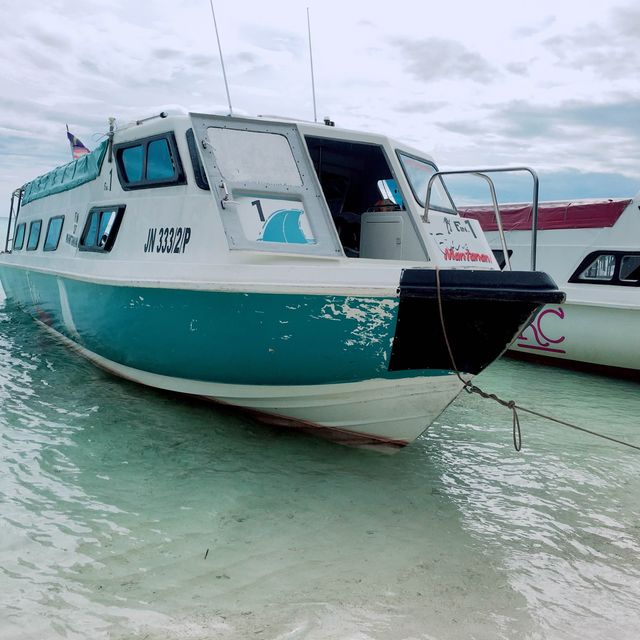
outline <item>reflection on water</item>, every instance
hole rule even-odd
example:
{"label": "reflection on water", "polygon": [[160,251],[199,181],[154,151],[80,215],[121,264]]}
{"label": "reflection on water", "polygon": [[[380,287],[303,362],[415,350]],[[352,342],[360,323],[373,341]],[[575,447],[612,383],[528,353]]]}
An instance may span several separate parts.
{"label": "reflection on water", "polygon": [[[108,376],[52,340],[24,315],[0,302],[0,637],[4,638],[409,638],[634,638],[640,625],[640,522],[639,517],[640,457],[634,452],[523,415],[524,452],[513,452],[508,411],[476,397],[462,396],[418,442],[392,457],[341,447],[315,438],[267,428],[233,412],[136,386]],[[478,378],[483,388],[632,442],[640,442],[640,398],[635,384],[504,361]]]}

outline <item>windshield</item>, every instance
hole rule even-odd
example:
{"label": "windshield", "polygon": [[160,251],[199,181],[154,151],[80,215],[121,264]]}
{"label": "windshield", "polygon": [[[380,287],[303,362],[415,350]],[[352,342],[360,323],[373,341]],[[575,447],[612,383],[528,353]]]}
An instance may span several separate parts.
{"label": "windshield", "polygon": [[[429,162],[406,154],[402,152],[398,151],[398,156],[415,198],[420,205],[424,208],[426,195],[429,179],[437,170],[436,166]],[[455,213],[455,209],[449,196],[440,179],[436,179],[432,184],[430,199],[430,208],[444,211],[448,213]]]}

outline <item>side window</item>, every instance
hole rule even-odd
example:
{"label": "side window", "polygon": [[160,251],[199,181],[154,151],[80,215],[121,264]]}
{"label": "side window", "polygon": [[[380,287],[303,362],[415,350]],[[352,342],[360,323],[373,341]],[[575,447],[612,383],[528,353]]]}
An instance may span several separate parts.
{"label": "side window", "polygon": [[26,225],[26,223],[22,223],[17,226],[15,234],[14,241],[13,250],[22,250],[24,244]]}
{"label": "side window", "polygon": [[185,177],[173,132],[167,133],[136,141],[114,146],[118,176],[122,188],[127,190],[185,184]]}
{"label": "side window", "polygon": [[636,283],[640,282],[640,255],[624,255],[621,260],[620,273],[620,280],[625,282]]}
{"label": "side window", "polygon": [[147,153],[146,176],[147,180],[155,181],[158,180],[172,180],[176,172],[170,151],[168,142],[166,138],[150,141],[147,147]]}
{"label": "side window", "polygon": [[[438,170],[436,166],[427,160],[415,157],[398,150],[397,154],[406,177],[416,200],[423,208],[425,205],[425,201],[429,182],[434,173]],[[432,191],[430,197],[430,208],[447,213],[455,214],[455,209],[450,195],[441,179],[436,179],[432,184]]]}
{"label": "side window", "polygon": [[614,250],[594,252],[586,256],[568,281],[572,283],[601,284],[623,286],[640,286],[640,252],[633,252]]}
{"label": "side window", "polygon": [[123,149],[120,157],[123,171],[123,176],[126,182],[133,183],[143,181],[143,171],[144,149],[142,145],[137,145]]}
{"label": "side window", "polygon": [[125,209],[125,205],[111,207],[101,207],[90,210],[80,242],[80,251],[109,252],[113,248]]}
{"label": "side window", "polygon": [[57,216],[51,218],[49,221],[43,247],[43,251],[55,251],[58,247],[64,220],[64,216]]}
{"label": "side window", "polygon": [[614,255],[610,254],[602,254],[597,257],[580,273],[579,278],[581,280],[587,280],[610,281],[613,279],[616,261]]}
{"label": "side window", "polygon": [[29,232],[27,243],[27,251],[33,251],[37,249],[39,242],[42,224],[42,220],[36,220],[31,222]]}

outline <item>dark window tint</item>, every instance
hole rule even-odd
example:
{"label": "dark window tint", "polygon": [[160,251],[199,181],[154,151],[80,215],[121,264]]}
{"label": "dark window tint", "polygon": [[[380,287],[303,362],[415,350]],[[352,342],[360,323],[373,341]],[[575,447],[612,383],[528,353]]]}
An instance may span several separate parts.
{"label": "dark window tint", "polygon": [[162,180],[174,177],[175,171],[167,139],[163,138],[149,142],[147,149],[146,180]]}
{"label": "dark window tint", "polygon": [[13,250],[20,250],[23,248],[25,235],[26,223],[22,223],[17,226],[15,234]]}
{"label": "dark window tint", "polygon": [[621,260],[620,275],[620,280],[627,282],[636,282],[640,281],[640,255],[624,255]]}
{"label": "dark window tint", "polygon": [[37,249],[39,242],[42,224],[42,220],[31,221],[27,243],[27,250],[32,251]]}
{"label": "dark window tint", "polygon": [[[493,253],[500,267],[500,269],[504,269],[506,265],[506,262],[503,250],[493,249]],[[511,258],[513,254],[513,250],[508,249],[508,257]]]}
{"label": "dark window tint", "polygon": [[89,213],[80,244],[80,250],[86,251],[107,252],[112,250],[121,222],[125,207],[123,206],[115,206],[113,207],[104,207],[92,209]]}
{"label": "dark window tint", "polygon": [[121,155],[121,167],[123,171],[126,182],[140,182],[143,178],[143,169],[144,149],[142,145],[138,145],[123,149]]}
{"label": "dark window tint", "polygon": [[59,242],[62,230],[64,220],[64,216],[57,216],[50,219],[49,222],[43,248],[44,251],[53,251],[57,249]]}
{"label": "dark window tint", "polygon": [[189,129],[186,133],[186,138],[190,157],[194,173],[195,180],[198,187],[205,190],[210,190],[207,178],[205,172],[198,150],[193,129]]}

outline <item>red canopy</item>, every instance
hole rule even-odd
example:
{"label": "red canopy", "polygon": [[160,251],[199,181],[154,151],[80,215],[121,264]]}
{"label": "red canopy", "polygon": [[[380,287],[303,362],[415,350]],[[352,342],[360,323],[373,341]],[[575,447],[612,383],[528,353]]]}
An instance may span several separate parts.
{"label": "red canopy", "polygon": [[[624,210],[632,200],[628,199],[609,199],[571,202],[550,202],[540,203],[538,209],[538,230],[610,227],[614,225]],[[521,230],[530,230],[532,223],[532,206],[528,204],[504,204],[500,208],[504,231]],[[497,225],[493,207],[489,206],[470,206],[459,208],[459,212],[462,217],[477,219],[485,231],[497,231]]]}

